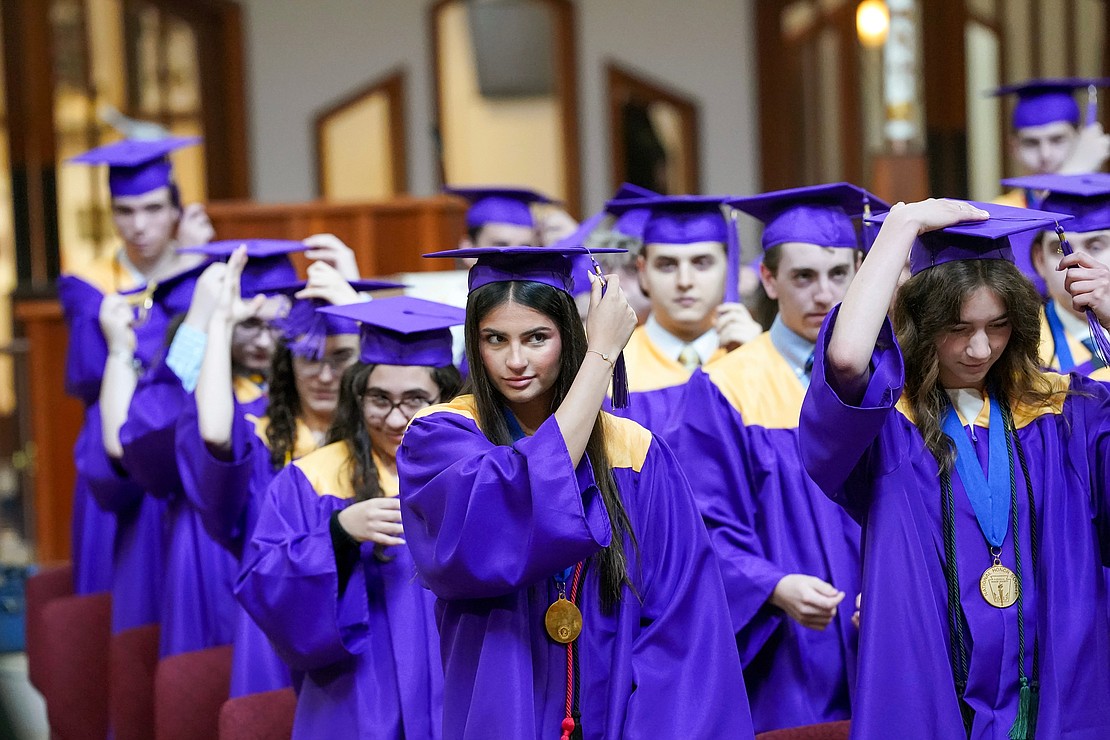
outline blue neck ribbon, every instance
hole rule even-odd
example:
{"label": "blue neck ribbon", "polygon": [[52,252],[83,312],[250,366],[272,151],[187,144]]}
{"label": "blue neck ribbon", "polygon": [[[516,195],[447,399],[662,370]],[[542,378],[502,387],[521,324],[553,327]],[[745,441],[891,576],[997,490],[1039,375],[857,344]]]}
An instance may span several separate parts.
{"label": "blue neck ribbon", "polygon": [[1076,366],[1072,356],[1065,331],[1053,302],[1049,301],[1045,306],[1046,319],[1052,336],[1060,373],[1070,373]]}
{"label": "blue neck ribbon", "polygon": [[1011,486],[1006,434],[999,404],[993,397],[988,397],[990,408],[988,439],[988,473],[985,475],[972,445],[955,409],[950,405],[943,423],[943,430],[954,442],[956,449],[955,469],[973,508],[981,530],[991,546],[1001,547],[1008,529],[1011,500]]}

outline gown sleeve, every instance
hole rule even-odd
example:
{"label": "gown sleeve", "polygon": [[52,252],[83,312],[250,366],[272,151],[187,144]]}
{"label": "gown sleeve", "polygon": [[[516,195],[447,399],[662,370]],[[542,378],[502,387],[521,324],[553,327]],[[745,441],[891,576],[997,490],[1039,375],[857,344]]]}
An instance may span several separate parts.
{"label": "gown sleeve", "polygon": [[697,370],[687,384],[681,412],[664,433],[665,439],[678,454],[698,462],[686,469],[723,576],[734,633],[743,637],[741,642],[752,647],[745,659],[750,659],[778,624],[782,612],[766,605],[777,583],[788,574],[767,556],[757,530],[757,504],[750,472],[754,467],[747,458],[753,448],[748,439],[748,430],[738,410],[733,407],[705,373]]}
{"label": "gown sleeve", "polygon": [[253,534],[245,549],[242,567],[235,594],[244,608],[267,635],[281,658],[294,670],[311,671],[336,663],[365,649],[369,619],[367,589],[363,567],[350,568],[346,582],[341,584],[330,529],[331,515],[349,505],[351,500],[317,493],[298,466],[289,465],[279,473],[269,487]]}
{"label": "gown sleeve", "polygon": [[94,404],[87,409],[87,420],[75,448],[75,458],[78,472],[86,481],[92,495],[100,509],[107,512],[120,512],[132,509],[140,503],[144,494],[142,487],[130,477],[117,460],[111,459],[104,448],[101,427],[99,404]]}
{"label": "gown sleeve", "polygon": [[193,402],[186,403],[178,423],[175,442],[177,460],[184,492],[190,503],[197,511],[206,530],[212,538],[231,551],[239,553],[247,530],[246,512],[251,493],[251,482],[253,471],[252,447],[261,444],[237,401],[233,412],[230,450],[224,454],[214,453],[201,437],[194,395]]}
{"label": "gown sleeve", "polygon": [[691,493],[690,486],[673,454],[658,438],[654,438],[640,476],[640,494],[650,500],[636,532],[644,570],[641,629],[633,645],[633,692],[629,700],[626,727],[630,736],[750,738],[752,733],[741,666],[735,647],[720,570]]}
{"label": "gown sleeve", "polygon": [[809,476],[828,497],[843,507],[857,522],[862,520],[869,504],[871,487],[859,483],[872,477],[874,445],[902,393],[905,377],[902,354],[896,342],[889,319],[885,319],[872,354],[870,376],[859,404],[847,402],[830,382],[826,369],[827,348],[840,306],[830,313],[819,335],[811,382],[802,407],[799,425],[799,438],[803,463]]}
{"label": "gown sleeve", "polygon": [[99,326],[99,309],[104,296],[98,289],[78,277],[67,275],[58,279],[58,294],[68,330],[68,341],[65,371],[65,385],[66,393],[83,401],[86,406],[95,402],[99,396],[100,384],[108,354],[107,345]]}
{"label": "gown sleeve", "polygon": [[416,417],[405,433],[397,460],[405,536],[418,570],[428,588],[442,599],[471,599],[503,596],[535,583],[587,557],[610,543],[609,517],[586,456],[575,469],[554,416],[549,417],[534,434],[511,445],[493,445],[469,417],[445,410]]}
{"label": "gown sleeve", "polygon": [[121,465],[146,491],[161,498],[166,498],[181,491],[182,484],[175,454],[175,440],[177,424],[189,399],[176,376],[163,362],[158,362],[139,382],[129,407],[127,420],[120,429],[120,439],[123,450]]}

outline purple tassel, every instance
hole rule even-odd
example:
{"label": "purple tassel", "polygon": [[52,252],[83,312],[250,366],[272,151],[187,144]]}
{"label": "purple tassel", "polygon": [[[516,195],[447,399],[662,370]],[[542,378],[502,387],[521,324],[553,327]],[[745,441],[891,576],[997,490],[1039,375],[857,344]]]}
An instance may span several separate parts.
{"label": "purple tassel", "polygon": [[623,409],[628,407],[630,402],[629,385],[625,359],[622,351],[618,356],[614,364],[614,368],[612,380],[612,405],[614,408]]}
{"label": "purple tassel", "polygon": [[[1104,365],[1110,366],[1110,342],[1107,338],[1104,330],[1094,313],[1091,309],[1086,309],[1086,314],[1090,332],[1095,345],[1096,352]],[[1074,253],[1069,243],[1066,239],[1062,227],[1057,223],[1055,229],[1061,245],[1061,249],[1065,256]]]}
{"label": "purple tassel", "polygon": [[727,268],[724,303],[736,303],[740,302],[739,284],[741,265],[741,247],[739,239],[736,211],[729,206],[723,204],[722,209],[726,222],[727,236],[728,240],[726,247]]}

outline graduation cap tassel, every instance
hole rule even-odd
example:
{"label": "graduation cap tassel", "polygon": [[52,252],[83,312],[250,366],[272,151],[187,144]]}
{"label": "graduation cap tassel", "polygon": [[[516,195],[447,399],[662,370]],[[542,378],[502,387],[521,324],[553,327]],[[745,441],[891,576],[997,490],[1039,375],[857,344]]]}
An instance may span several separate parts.
{"label": "graduation cap tassel", "polygon": [[736,210],[727,205],[722,205],[726,222],[728,242],[726,246],[727,269],[724,302],[729,303],[736,303],[740,301],[739,287],[741,247],[739,239]]}
{"label": "graduation cap tassel", "polygon": [[1033,730],[1036,712],[1035,707],[1036,698],[1027,678],[1022,677],[1020,681],[1019,698],[1019,705],[1016,718],[1008,733],[1008,737],[1012,740],[1031,740],[1033,736]]}
{"label": "graduation cap tassel", "polygon": [[[1098,355],[1104,365],[1110,365],[1110,343],[1103,328],[1092,310],[1087,308],[1086,314],[1091,335]],[[1055,231],[1060,241],[1061,249],[1065,255],[1071,255],[1073,250],[1065,237],[1064,231],[1060,225],[1056,222]]]}
{"label": "graduation cap tassel", "polygon": [[620,409],[627,408],[630,402],[629,385],[625,359],[622,351],[618,356],[614,364],[614,369],[612,379],[612,407]]}

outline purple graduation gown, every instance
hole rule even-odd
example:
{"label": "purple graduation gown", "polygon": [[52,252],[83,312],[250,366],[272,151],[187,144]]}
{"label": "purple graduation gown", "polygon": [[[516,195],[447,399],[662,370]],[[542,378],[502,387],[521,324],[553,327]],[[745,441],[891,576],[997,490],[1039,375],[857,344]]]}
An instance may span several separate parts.
{"label": "purple graduation gown", "polygon": [[161,361],[139,383],[130,406],[127,420],[119,432],[124,452],[121,464],[149,495],[166,501],[167,526],[160,642],[161,657],[202,649],[231,642],[236,610],[232,589],[238,565],[234,556],[214,541],[203,528],[198,514],[185,498],[175,452],[176,421],[191,400],[176,375]]}
{"label": "purple graduation gown", "polygon": [[[185,493],[209,536],[228,550],[241,563],[245,545],[252,535],[265,492],[277,472],[270,464],[270,453],[261,434],[260,422],[236,401],[233,416],[230,450],[226,456],[215,454],[200,435],[195,402],[187,404],[179,420],[176,435],[178,464]],[[282,688],[292,685],[289,669],[277,655],[266,636],[240,606],[237,610],[234,632],[231,689],[232,697]],[[298,436],[298,448],[304,448],[303,434]]]}
{"label": "purple graduation gown", "polygon": [[[806,468],[824,491],[863,525],[863,594],[859,668],[852,725],[852,737],[944,738],[965,736],[950,663],[938,466],[900,400],[904,379],[903,359],[887,321],[874,349],[869,383],[858,405],[844,401],[826,379],[824,356],[837,312],[832,313],[821,333],[811,387],[803,406],[800,430]],[[1110,636],[1106,584],[1101,572],[1110,550],[1110,392],[1103,384],[1075,375],[1046,374],[1056,387],[1076,391],[1046,408],[1016,407],[1013,419],[1027,459],[1036,504],[1040,564],[1035,576],[1030,558],[1028,493],[1019,468],[1016,478],[1024,596],[1027,676],[1031,670],[1033,635],[1040,643],[1040,688],[1036,730],[1037,738],[1110,738]],[[952,475],[958,572],[970,648],[970,667],[965,699],[975,711],[971,738],[1005,739],[1018,708],[1018,643],[1016,606],[1001,610],[988,605],[979,593],[979,576],[991,563],[988,547],[958,475]],[[1001,562],[1013,570],[1015,561],[1012,524],[1003,543]],[[981,462],[985,462],[988,434],[979,428],[974,443]],[[986,412],[975,423],[976,428],[988,425]]]}
{"label": "purple graduation gown", "polygon": [[[798,377],[765,333],[694,374],[686,385],[680,413],[662,435],[679,458],[692,461],[685,469],[721,565],[756,732],[845,719],[851,715],[850,692],[858,635],[850,618],[860,581],[859,526],[838,507],[830,503],[804,471],[798,440],[798,417],[805,391]],[[805,628],[768,601],[777,583],[791,572],[818,577],[846,593],[835,618],[823,632]]]}
{"label": "purple graduation gown", "polygon": [[87,481],[96,506],[115,517],[116,523],[111,563],[112,629],[114,633],[159,621],[161,613],[165,535],[165,506],[163,501],[146,496],[141,486],[130,478],[118,462],[110,459],[103,445],[99,404],[94,404],[86,409],[87,426],[75,451],[75,458],[80,476]]}
{"label": "purple graduation gown", "polygon": [[434,616],[434,597],[418,583],[407,546],[387,548],[388,563],[377,560],[372,543],[364,543],[357,551],[359,558],[340,574],[329,525],[332,514],[352,503],[346,443],[339,442],[317,450],[282,470],[271,485],[246,552],[237,590],[238,600],[269,637],[279,654],[294,671],[304,672],[298,696],[293,738],[351,737],[364,739],[441,738],[442,678]]}
{"label": "purple graduation gown", "polygon": [[[86,413],[74,450],[75,462],[78,469],[74,489],[71,545],[75,594],[85,594],[110,590],[112,585],[112,562],[115,537],[116,516],[98,507],[93,497],[88,479],[81,473],[82,464],[80,459],[84,450],[95,449],[100,440],[99,427],[93,428]],[[98,314],[103,295],[96,287],[78,277],[67,275],[58,279],[59,297],[68,331],[68,344],[65,373],[66,393],[82,401],[88,407],[97,401],[102,374],[107,357],[107,347],[99,326]]]}
{"label": "purple graduation gown", "polygon": [[[87,407],[97,401],[107,355],[107,346],[99,325],[99,311],[104,295],[98,287],[76,275],[66,275],[58,279],[59,298],[68,330],[68,343],[65,376],[67,393],[80,399]],[[78,460],[78,473],[74,493],[71,548],[76,593],[81,594],[107,590],[111,587],[113,554],[117,524],[115,514],[98,507],[93,499],[89,481],[80,473],[82,465]],[[135,357],[143,367],[150,368],[162,352],[166,329],[173,316],[187,309],[199,267],[181,274],[158,296],[145,321],[135,327],[136,341]],[[83,450],[94,450],[101,444],[99,428],[91,429],[86,415],[75,451],[75,459],[79,458]]]}
{"label": "purple graduation gown", "polygon": [[[397,458],[406,538],[422,580],[438,597],[437,614],[445,676],[444,736],[448,738],[558,738],[566,695],[566,648],[550,640],[544,629],[545,610],[558,598],[553,575],[598,553],[611,539],[609,520],[588,459],[573,467],[554,414],[533,435],[510,446],[493,446],[478,427],[471,395],[420,413],[409,426]],[[579,593],[584,625],[579,641],[581,724],[586,738],[656,737],[751,738],[753,734],[719,571],[681,468],[665,444],[635,423],[608,416],[611,466],[639,547],[625,542],[635,594],[626,586],[612,614],[601,612],[597,567],[588,567]]]}

